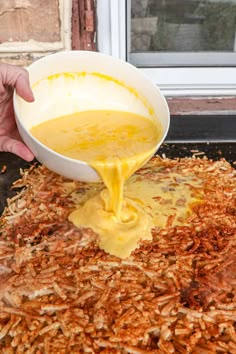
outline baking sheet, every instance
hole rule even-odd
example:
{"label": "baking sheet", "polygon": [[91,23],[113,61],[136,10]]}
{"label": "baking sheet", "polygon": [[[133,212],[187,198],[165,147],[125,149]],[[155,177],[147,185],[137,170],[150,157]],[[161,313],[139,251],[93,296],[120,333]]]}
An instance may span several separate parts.
{"label": "baking sheet", "polygon": [[[206,156],[211,159],[218,160],[221,158],[225,158],[229,162],[236,168],[236,166],[234,163],[236,160],[236,142],[234,143],[164,143],[158,151],[158,155],[170,158],[190,157],[195,154],[200,157]],[[20,177],[20,169],[24,169],[30,167],[32,163],[36,163],[38,161],[35,160],[31,163],[28,163],[16,156],[10,153],[6,153],[0,152],[0,172],[5,165],[7,170],[3,173],[0,173],[0,212],[1,214],[7,202],[7,199],[13,196],[17,191],[11,189],[12,183]]]}

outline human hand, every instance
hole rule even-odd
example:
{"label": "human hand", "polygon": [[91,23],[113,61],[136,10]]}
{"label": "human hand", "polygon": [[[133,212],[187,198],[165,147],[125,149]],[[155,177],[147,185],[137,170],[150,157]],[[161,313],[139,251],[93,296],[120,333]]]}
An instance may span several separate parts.
{"label": "human hand", "polygon": [[13,92],[15,88],[18,95],[28,102],[33,102],[34,98],[29,82],[28,73],[25,69],[17,66],[6,64],[0,64],[0,151],[9,152],[17,155],[23,159],[27,161],[32,161],[34,157],[33,153],[30,150],[22,141],[17,128],[15,120],[13,105]]}

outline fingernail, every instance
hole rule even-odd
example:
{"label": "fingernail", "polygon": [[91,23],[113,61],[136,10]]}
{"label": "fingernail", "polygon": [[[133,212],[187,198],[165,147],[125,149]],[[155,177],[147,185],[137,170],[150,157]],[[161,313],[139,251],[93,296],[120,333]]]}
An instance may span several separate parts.
{"label": "fingernail", "polygon": [[33,102],[35,99],[33,92],[31,90],[31,98]]}

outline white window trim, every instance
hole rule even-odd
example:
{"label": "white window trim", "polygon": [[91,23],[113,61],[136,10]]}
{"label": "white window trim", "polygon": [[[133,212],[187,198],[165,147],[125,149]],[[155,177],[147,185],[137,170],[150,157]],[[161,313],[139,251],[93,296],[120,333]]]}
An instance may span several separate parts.
{"label": "white window trim", "polygon": [[[157,84],[165,95],[174,96],[188,95],[229,96],[236,95],[236,67],[161,67],[157,68],[139,68]],[[108,54],[123,60],[127,60],[127,45],[126,32],[127,28],[126,19],[126,0],[97,0],[98,38],[98,51]]]}

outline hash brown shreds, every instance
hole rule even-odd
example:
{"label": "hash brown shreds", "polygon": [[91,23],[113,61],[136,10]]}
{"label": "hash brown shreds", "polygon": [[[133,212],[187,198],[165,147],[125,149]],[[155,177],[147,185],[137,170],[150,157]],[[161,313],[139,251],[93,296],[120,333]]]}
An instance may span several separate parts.
{"label": "hash brown shreds", "polygon": [[203,181],[202,193],[203,201],[195,206],[185,225],[153,229],[153,240],[142,242],[127,260],[121,260],[100,250],[97,243],[97,236],[91,229],[77,229],[66,219],[75,206],[72,194],[75,189],[82,199],[85,190],[95,187],[84,183],[70,181],[51,172],[41,165],[22,172],[22,178],[13,185],[21,191],[10,200],[1,218],[0,261],[1,284],[0,289],[0,352],[5,354],[20,353],[34,354],[95,353],[109,354],[180,353],[208,354],[213,353],[236,353],[236,172],[224,159],[216,162],[203,158],[187,158],[176,160],[153,158],[138,174],[143,178],[162,179],[172,171],[179,174],[181,184],[181,176],[195,176]]}

